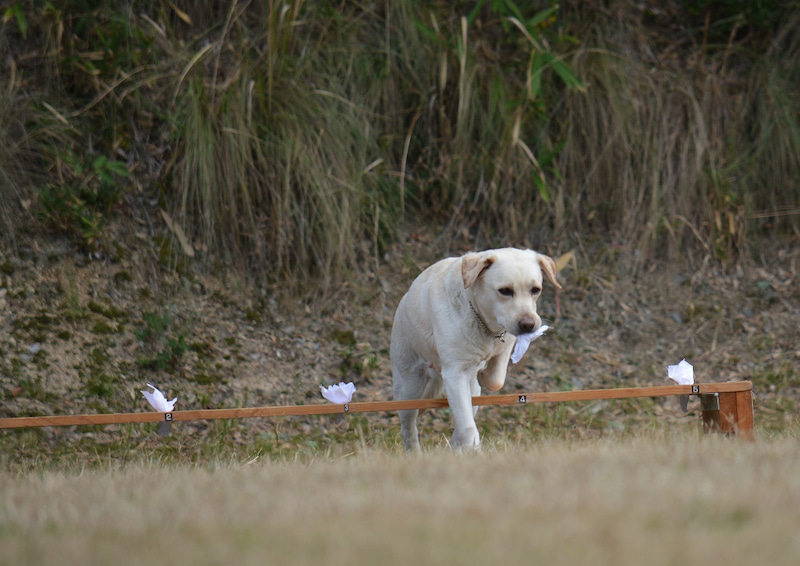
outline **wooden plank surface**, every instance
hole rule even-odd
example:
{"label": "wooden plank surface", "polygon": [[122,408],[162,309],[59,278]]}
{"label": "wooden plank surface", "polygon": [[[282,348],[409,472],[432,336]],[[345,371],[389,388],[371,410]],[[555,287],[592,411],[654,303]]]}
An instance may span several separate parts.
{"label": "wooden plank surface", "polygon": [[[13,428],[55,426],[94,425],[170,421],[183,421],[333,414],[443,408],[448,406],[447,399],[426,399],[420,400],[361,402],[345,404],[327,404],[276,406],[245,408],[176,411],[169,413],[129,413],[70,415],[0,418],[0,428]],[[752,383],[748,381],[741,382],[711,383],[689,385],[676,385],[537,393],[521,393],[473,397],[473,406],[527,404],[656,397],[713,393],[752,392]]]}
{"label": "wooden plank surface", "polygon": [[752,396],[752,391],[745,391],[743,392],[736,392],[737,418],[738,435],[748,440],[754,440],[754,420]]}

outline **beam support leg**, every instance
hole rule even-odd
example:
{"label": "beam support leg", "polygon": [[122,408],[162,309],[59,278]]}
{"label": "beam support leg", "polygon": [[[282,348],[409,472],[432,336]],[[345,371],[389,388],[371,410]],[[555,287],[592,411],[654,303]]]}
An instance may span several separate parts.
{"label": "beam support leg", "polygon": [[701,395],[701,400],[703,427],[704,433],[715,432],[731,436],[739,436],[743,440],[754,441],[752,391],[738,391]]}

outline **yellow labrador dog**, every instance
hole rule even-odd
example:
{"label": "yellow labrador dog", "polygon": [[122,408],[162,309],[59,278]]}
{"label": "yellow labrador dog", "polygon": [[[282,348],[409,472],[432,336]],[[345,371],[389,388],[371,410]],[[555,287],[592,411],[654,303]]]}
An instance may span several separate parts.
{"label": "yellow labrador dog", "polygon": [[[455,428],[450,445],[457,449],[479,448],[480,438],[474,419],[477,408],[472,407],[472,397],[480,394],[481,387],[495,392],[503,386],[511,353],[518,335],[531,333],[542,325],[537,309],[537,301],[542,292],[543,274],[559,290],[555,263],[552,258],[531,250],[503,248],[440,260],[421,273],[401,300],[396,311],[391,336],[391,356],[394,398],[401,400],[441,397],[445,393],[451,409]],[[417,427],[418,409],[399,411],[403,438],[407,450],[420,450]]]}

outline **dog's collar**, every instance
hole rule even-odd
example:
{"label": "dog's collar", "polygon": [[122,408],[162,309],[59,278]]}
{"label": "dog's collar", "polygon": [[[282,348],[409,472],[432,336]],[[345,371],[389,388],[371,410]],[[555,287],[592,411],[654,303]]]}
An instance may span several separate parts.
{"label": "dog's collar", "polygon": [[500,342],[504,342],[504,338],[507,332],[505,329],[498,333],[493,332],[475,308],[471,301],[468,301],[470,307],[476,318],[485,331],[494,338]]}

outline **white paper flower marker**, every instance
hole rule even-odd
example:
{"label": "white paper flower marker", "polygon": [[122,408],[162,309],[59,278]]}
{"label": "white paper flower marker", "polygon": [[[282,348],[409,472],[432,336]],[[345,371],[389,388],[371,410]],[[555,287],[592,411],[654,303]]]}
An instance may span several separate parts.
{"label": "white paper flower marker", "polygon": [[531,342],[544,334],[550,327],[546,325],[542,325],[534,332],[517,336],[517,338],[514,349],[511,356],[512,363],[518,363],[522,358],[526,352]]}
{"label": "white paper flower marker", "polygon": [[154,390],[152,392],[145,390],[141,390],[141,392],[156,412],[172,412],[177,399],[177,397],[170,401],[168,401],[162,392],[150,383],[146,385]]}
{"label": "white paper flower marker", "polygon": [[689,385],[694,383],[693,366],[684,359],[681,362],[675,365],[671,365],[667,367],[667,377],[680,385]]}
{"label": "white paper flower marker", "polygon": [[337,385],[332,385],[328,387],[321,386],[320,389],[323,397],[332,403],[337,404],[343,404],[350,403],[356,388],[352,382],[348,383],[341,382]]}
{"label": "white paper flower marker", "polygon": [[[694,383],[693,366],[684,359],[676,365],[667,366],[667,377],[680,385],[690,385]],[[680,395],[679,398],[680,406],[685,414],[688,410],[688,405],[689,395]]]}

